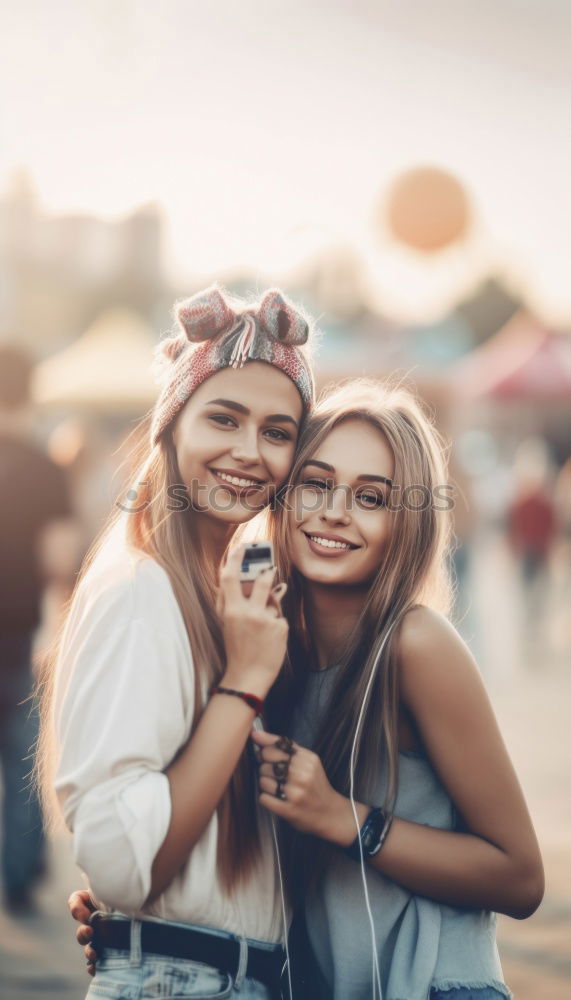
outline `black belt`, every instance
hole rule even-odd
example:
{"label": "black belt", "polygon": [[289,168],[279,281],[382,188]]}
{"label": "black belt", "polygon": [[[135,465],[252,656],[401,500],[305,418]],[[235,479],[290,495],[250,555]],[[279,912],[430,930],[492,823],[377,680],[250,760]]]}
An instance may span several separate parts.
{"label": "black belt", "polygon": [[[206,931],[141,920],[141,952],[197,961],[225,972],[234,977],[239,969],[240,945],[238,938],[219,937]],[[261,982],[271,990],[273,996],[280,997],[279,984],[286,953],[280,947],[270,952],[248,944],[248,959],[245,976]],[[96,913],[92,918],[93,936],[92,945],[100,958],[105,947],[129,951],[131,938],[131,920],[106,917]]]}

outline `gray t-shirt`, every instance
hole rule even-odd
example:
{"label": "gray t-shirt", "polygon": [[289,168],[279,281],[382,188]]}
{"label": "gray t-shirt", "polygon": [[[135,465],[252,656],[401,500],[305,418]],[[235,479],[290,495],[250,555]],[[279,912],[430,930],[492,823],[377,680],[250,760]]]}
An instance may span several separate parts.
{"label": "gray t-shirt", "polygon": [[[513,996],[504,981],[495,936],[496,914],[489,911],[448,906],[411,892],[366,865],[366,875],[382,989],[382,1000],[428,1000],[431,988],[446,989],[463,986],[473,988],[494,987],[505,997]],[[306,898],[305,914],[309,940],[327,984],[327,1000],[371,1000],[373,993],[372,941],[360,865],[340,852],[325,873],[317,890]],[[440,829],[455,829],[456,813],[452,802],[427,758],[413,752],[400,752],[398,787],[395,816]],[[323,713],[331,696],[337,668],[310,672],[304,697],[294,716],[292,734],[297,743],[311,748]],[[377,802],[382,803],[386,786],[386,772],[380,767]]]}

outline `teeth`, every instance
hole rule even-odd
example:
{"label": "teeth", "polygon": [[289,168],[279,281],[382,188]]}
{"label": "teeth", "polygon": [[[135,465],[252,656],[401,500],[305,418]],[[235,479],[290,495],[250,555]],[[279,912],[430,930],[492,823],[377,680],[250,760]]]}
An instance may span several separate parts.
{"label": "teeth", "polygon": [[344,549],[351,549],[349,544],[336,541],[315,536],[309,536],[312,541],[324,547]]}
{"label": "teeth", "polygon": [[222,472],[216,472],[215,474],[221,479],[235,485],[242,487],[253,486],[257,486],[261,485],[256,481],[240,478],[226,474]]}

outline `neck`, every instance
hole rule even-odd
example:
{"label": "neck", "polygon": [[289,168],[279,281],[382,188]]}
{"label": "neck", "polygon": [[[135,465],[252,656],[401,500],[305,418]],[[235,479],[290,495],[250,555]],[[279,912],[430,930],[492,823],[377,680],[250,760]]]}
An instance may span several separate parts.
{"label": "neck", "polygon": [[225,552],[236,530],[237,525],[222,522],[208,515],[198,514],[197,519],[197,530],[203,550],[206,556],[218,570]]}
{"label": "neck", "polygon": [[354,627],[363,609],[368,590],[355,587],[346,588],[314,583],[306,581],[304,585],[304,601],[306,618],[317,653],[319,670],[335,664],[343,649],[348,635]]}

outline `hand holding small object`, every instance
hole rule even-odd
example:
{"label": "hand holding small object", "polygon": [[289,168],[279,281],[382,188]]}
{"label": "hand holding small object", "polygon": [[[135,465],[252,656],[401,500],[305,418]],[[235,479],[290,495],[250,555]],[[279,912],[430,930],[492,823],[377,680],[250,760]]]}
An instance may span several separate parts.
{"label": "hand holding small object", "polygon": [[226,672],[220,683],[227,687],[247,691],[263,699],[274,682],[282,666],[286,651],[288,628],[287,622],[281,615],[272,596],[275,574],[275,568],[260,574],[252,585],[252,591],[249,597],[244,596],[240,579],[243,545],[231,552],[220,576],[220,595],[218,609],[222,622],[227,662]]}

